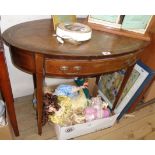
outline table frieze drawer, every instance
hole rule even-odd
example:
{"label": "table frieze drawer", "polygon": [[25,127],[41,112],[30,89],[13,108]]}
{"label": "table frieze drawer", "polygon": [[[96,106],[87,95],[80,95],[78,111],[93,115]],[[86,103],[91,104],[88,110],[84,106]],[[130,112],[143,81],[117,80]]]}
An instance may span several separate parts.
{"label": "table frieze drawer", "polygon": [[52,59],[46,59],[45,62],[45,70],[46,74],[60,76],[83,76],[99,74],[108,72],[115,71],[133,64],[136,60],[137,59],[133,56],[121,56],[121,57],[105,59],[89,60],[70,60]]}
{"label": "table frieze drawer", "polygon": [[34,57],[33,53],[30,53],[24,50],[11,46],[10,48],[11,56],[12,61],[14,65],[18,68],[27,72],[35,72],[35,64]]}

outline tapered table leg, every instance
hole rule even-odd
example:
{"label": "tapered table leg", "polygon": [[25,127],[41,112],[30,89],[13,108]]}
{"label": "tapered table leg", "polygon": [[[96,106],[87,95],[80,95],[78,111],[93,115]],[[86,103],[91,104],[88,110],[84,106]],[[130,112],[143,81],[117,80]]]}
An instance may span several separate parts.
{"label": "tapered table leg", "polygon": [[43,90],[42,92],[43,88],[43,56],[40,54],[35,54],[35,58],[36,72],[36,89],[37,105],[37,116],[38,130],[38,134],[41,135],[42,133],[42,119],[43,115],[42,117],[43,109]]}
{"label": "tapered table leg", "polygon": [[19,133],[16,117],[14,105],[14,102],[12,92],[11,86],[8,73],[7,66],[5,62],[4,52],[0,52],[0,83],[2,95],[5,101],[6,105],[9,118],[11,124],[14,132],[15,136],[19,136]]}
{"label": "tapered table leg", "polygon": [[124,77],[121,85],[119,89],[118,93],[114,102],[112,110],[114,110],[121,96],[123,91],[130,76],[132,72],[134,65],[131,66],[127,68],[127,69]]}

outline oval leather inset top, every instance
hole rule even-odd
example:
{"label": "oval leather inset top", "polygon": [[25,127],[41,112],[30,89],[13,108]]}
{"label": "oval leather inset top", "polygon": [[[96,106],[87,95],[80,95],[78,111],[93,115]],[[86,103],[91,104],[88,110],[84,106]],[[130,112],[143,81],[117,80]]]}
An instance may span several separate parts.
{"label": "oval leather inset top", "polygon": [[144,41],[127,37],[116,35],[101,31],[93,30],[91,40],[90,40],[79,45],[75,45],[68,43],[60,44],[57,40],[53,35],[55,32],[54,33],[52,21],[51,19],[42,19],[44,20],[39,20],[22,23],[14,26],[6,30],[3,34],[3,38],[5,42],[12,46],[22,49],[34,52],[46,54],[53,56],[57,56],[59,57],[63,56],[74,57],[92,57],[101,58],[108,57],[110,56],[103,55],[103,52],[111,52],[111,53],[110,57],[119,55],[131,53],[143,48],[148,45],[149,42]]}

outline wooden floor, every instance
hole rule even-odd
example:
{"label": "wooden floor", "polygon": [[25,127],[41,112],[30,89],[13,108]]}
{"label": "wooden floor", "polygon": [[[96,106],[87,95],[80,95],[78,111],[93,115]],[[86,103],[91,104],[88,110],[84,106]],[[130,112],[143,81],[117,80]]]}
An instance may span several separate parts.
{"label": "wooden floor", "polygon": [[[121,140],[142,139],[155,139],[155,104],[153,104],[133,113],[136,116],[134,117],[123,118],[120,122],[116,124],[112,127],[104,130],[89,134],[79,137],[73,139],[80,140],[102,140],[106,139],[115,140]],[[52,125],[47,123],[45,127],[43,127],[43,132],[42,136],[37,135],[37,129],[35,112],[32,105],[32,96],[29,96],[27,97],[20,98],[15,100],[15,106],[17,117],[20,132],[20,136],[18,137],[14,137],[14,139],[19,140],[44,140],[57,139]]]}

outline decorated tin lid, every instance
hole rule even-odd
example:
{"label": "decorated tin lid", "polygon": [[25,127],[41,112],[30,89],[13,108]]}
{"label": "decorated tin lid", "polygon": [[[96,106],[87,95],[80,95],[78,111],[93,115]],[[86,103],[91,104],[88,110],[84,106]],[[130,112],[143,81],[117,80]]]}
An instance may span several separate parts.
{"label": "decorated tin lid", "polygon": [[86,41],[90,39],[91,39],[92,30],[91,29],[89,26],[79,23],[60,23],[57,27],[56,32],[57,36],[58,36],[65,39],[72,39],[78,41]]}

